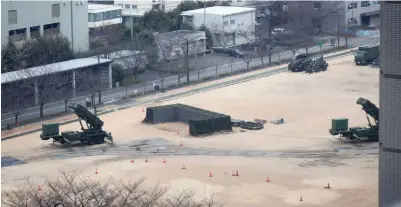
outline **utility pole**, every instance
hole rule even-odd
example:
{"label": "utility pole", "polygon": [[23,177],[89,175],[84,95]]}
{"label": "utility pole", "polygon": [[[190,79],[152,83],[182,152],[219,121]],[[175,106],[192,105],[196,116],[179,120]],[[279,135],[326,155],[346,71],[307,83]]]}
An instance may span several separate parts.
{"label": "utility pole", "polygon": [[268,51],[269,57],[268,55],[269,61],[269,65],[271,65],[271,46],[272,42],[271,37],[271,17],[270,12],[268,16],[267,15],[268,19],[268,49],[267,47]]}
{"label": "utility pole", "polygon": [[190,73],[189,68],[189,42],[187,38],[186,40],[186,47],[185,62],[186,71],[187,75],[186,73],[187,78],[187,82],[189,85],[189,71]]}
{"label": "utility pole", "polygon": [[204,0],[204,6],[203,4],[204,10],[204,25],[206,28],[206,20],[205,22],[206,18],[206,8],[205,10],[206,6],[205,8],[206,0]]}
{"label": "utility pole", "polygon": [[339,16],[339,12],[336,11],[332,13],[337,14],[337,42],[339,48],[340,46],[340,25]]}

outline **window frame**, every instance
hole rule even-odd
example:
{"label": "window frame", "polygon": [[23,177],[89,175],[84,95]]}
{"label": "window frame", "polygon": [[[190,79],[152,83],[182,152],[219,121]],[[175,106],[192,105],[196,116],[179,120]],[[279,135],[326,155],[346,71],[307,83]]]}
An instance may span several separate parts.
{"label": "window frame", "polygon": [[61,10],[60,3],[56,3],[51,5],[52,13],[52,18],[56,18],[60,17],[61,13]]}
{"label": "window frame", "polygon": [[[17,10],[9,10],[8,13],[8,22],[9,26],[11,24],[17,24],[18,22],[18,14]],[[15,22],[9,21],[13,19],[9,17],[14,17],[9,15],[14,13],[12,12],[15,12]]]}
{"label": "window frame", "polygon": [[370,2],[368,1],[361,1],[361,8],[365,8],[370,6]]}

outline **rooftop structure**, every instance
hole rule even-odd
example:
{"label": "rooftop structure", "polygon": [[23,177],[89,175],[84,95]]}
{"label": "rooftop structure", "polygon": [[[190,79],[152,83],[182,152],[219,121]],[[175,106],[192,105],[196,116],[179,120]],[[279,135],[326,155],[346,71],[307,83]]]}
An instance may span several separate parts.
{"label": "rooftop structure", "polygon": [[96,58],[90,57],[92,58],[87,58],[75,59],[67,61],[40,66],[30,68],[22,70],[9,72],[1,74],[1,84],[8,83],[21,80],[38,77],[43,75],[69,71],[77,69],[82,68],[88,67],[105,63],[111,63],[114,61],[107,59],[100,58]]}
{"label": "rooftop structure", "polygon": [[212,14],[226,16],[244,13],[255,11],[255,8],[240,7],[224,6],[215,6],[211,7],[208,7],[204,9],[203,8],[194,10],[185,11],[181,13],[182,16],[186,16],[196,14],[202,13],[201,14],[205,13],[208,14]]}
{"label": "rooftop structure", "polygon": [[122,22],[122,8],[118,6],[113,5],[101,4],[88,4],[88,27],[92,29],[110,25],[121,24]]}

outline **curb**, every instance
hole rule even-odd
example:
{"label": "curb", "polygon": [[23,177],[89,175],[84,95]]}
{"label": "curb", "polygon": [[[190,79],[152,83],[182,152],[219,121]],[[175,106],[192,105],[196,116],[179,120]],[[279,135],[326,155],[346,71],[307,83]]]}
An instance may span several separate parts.
{"label": "curb", "polygon": [[[167,101],[203,92],[215,89],[232,85],[239,83],[245,82],[256,79],[272,75],[283,72],[288,71],[287,67],[288,66],[284,67],[248,76],[228,81],[222,83],[218,83],[204,88],[205,89],[195,89],[171,95],[141,102],[136,102],[133,104],[131,104],[104,111],[98,113],[98,116],[121,110],[130,108],[140,104],[159,101],[160,102]],[[29,134],[41,131],[43,129],[39,128],[36,129],[13,135],[7,137],[1,138],[1,141],[5,141]],[[326,57],[326,59],[332,59],[353,53],[351,50],[346,52],[340,53],[330,56]],[[64,125],[72,123],[78,121],[78,119],[73,119],[64,122],[60,122],[59,125]]]}

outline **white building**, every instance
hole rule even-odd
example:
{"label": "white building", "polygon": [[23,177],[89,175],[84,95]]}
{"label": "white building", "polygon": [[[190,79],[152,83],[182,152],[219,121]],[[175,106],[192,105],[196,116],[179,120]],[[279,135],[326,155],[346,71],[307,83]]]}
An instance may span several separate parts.
{"label": "white building", "polygon": [[[240,45],[247,43],[249,43],[249,39],[254,39],[254,32],[256,23],[255,20],[256,16],[255,15],[256,10],[254,8],[225,6],[215,6],[202,9],[193,10],[182,12],[181,15],[183,18],[183,22],[191,25],[195,28],[199,28],[204,24],[209,29],[212,34],[213,38],[213,47],[226,47]],[[245,37],[238,33],[247,31],[247,36]]]}
{"label": "white building", "polygon": [[61,34],[67,38],[68,38],[72,45],[72,49],[75,51],[85,51],[89,49],[88,30],[88,5],[86,1],[1,1],[1,34],[2,47],[7,44],[9,37],[19,45],[25,41],[45,36],[50,36],[56,34]]}
{"label": "white building", "polygon": [[345,14],[346,24],[349,27],[361,25],[370,26],[380,26],[380,1],[347,1],[345,7]]}
{"label": "white building", "polygon": [[205,54],[206,50],[206,35],[204,31],[180,30],[176,31],[170,32],[160,34],[155,32],[155,41],[158,46],[158,54],[159,60],[171,60],[179,58],[184,56],[187,50],[188,45],[188,53],[190,56],[202,54]]}
{"label": "white building", "polygon": [[130,27],[131,25],[131,20],[135,21],[135,18],[141,17],[143,16],[145,12],[149,11],[154,8],[166,11],[170,11],[176,8],[182,1],[183,0],[114,0],[114,4],[119,7],[122,8],[122,21],[125,26]]}
{"label": "white building", "polygon": [[121,12],[122,8],[118,6],[102,4],[88,4],[88,27],[91,29],[97,28],[110,25],[120,24],[122,23],[122,19]]}

